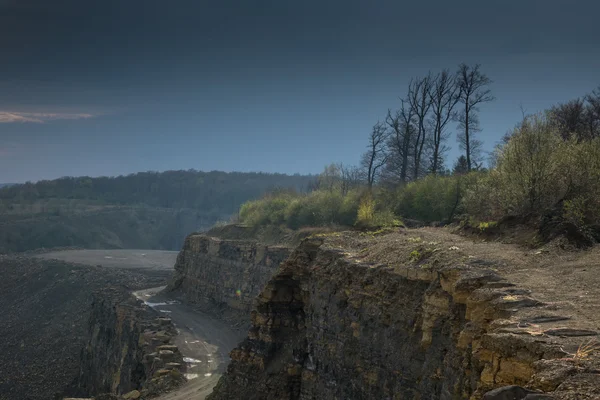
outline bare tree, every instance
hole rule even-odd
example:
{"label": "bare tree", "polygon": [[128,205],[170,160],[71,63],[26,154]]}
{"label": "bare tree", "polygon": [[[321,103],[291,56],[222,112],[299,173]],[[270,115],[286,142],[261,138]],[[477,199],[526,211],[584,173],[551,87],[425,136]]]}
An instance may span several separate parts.
{"label": "bare tree", "polygon": [[361,165],[365,174],[369,189],[371,188],[379,176],[381,168],[385,165],[388,157],[385,146],[388,135],[388,132],[384,124],[378,121],[373,127],[369,139],[368,151],[362,155]]}
{"label": "bare tree", "polygon": [[449,148],[445,145],[448,135],[445,131],[446,125],[452,120],[455,115],[455,107],[460,99],[460,89],[456,77],[451,75],[449,71],[445,69],[433,79],[429,95],[431,104],[433,132],[431,140],[431,161],[430,170],[435,176],[443,165],[443,155]]}
{"label": "bare tree", "polygon": [[411,158],[410,158],[416,131],[414,124],[414,113],[412,108],[406,99],[401,99],[401,107],[393,114],[389,109],[386,119],[386,123],[390,131],[390,133],[387,145],[389,155],[386,166],[386,172],[389,178],[393,177],[402,184],[406,183],[410,168]]}
{"label": "bare tree", "polygon": [[345,196],[351,190],[361,186],[363,180],[363,176],[362,172],[359,167],[355,166],[349,166],[339,163],[338,165],[338,169],[341,175],[341,193]]}
{"label": "bare tree", "polygon": [[488,87],[493,82],[487,76],[480,71],[480,65],[470,66],[463,63],[459,67],[457,74],[458,83],[460,90],[460,102],[463,108],[458,120],[461,131],[458,137],[460,147],[464,150],[467,161],[468,171],[471,171],[473,164],[473,158],[477,146],[473,146],[474,141],[473,134],[480,130],[477,117],[480,104],[493,101],[495,98]]}
{"label": "bare tree", "polygon": [[340,188],[341,182],[341,173],[338,165],[332,163],[326,166],[325,165],[323,172],[319,173],[317,186],[319,190],[326,190],[331,192],[335,191]]}
{"label": "bare tree", "polygon": [[586,96],[553,106],[548,112],[549,119],[553,125],[557,128],[563,139],[568,139],[573,136],[578,140],[589,140],[600,136],[600,87]]}
{"label": "bare tree", "polygon": [[413,154],[413,180],[419,178],[421,170],[423,154],[425,144],[428,140],[426,123],[428,114],[432,104],[429,94],[431,89],[433,80],[430,73],[423,78],[412,79],[409,85],[408,102],[411,109],[414,114],[417,128],[414,139]]}

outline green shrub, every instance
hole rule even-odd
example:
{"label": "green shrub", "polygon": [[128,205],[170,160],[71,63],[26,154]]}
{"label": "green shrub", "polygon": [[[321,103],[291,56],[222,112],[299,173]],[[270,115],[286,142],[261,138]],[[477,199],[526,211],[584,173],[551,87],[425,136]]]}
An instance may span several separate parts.
{"label": "green shrub", "polygon": [[449,176],[444,177],[432,175],[411,183],[402,188],[397,192],[394,209],[395,213],[404,217],[421,220],[425,222],[444,221],[452,219],[459,209],[462,192],[461,184],[467,182],[467,178],[460,176]]}
{"label": "green shrub", "polygon": [[507,143],[497,151],[496,167],[467,188],[463,198],[463,209],[477,221],[499,220],[502,216],[512,215],[520,216],[552,214],[559,205],[562,210],[559,216],[578,226],[600,223],[600,138],[583,141],[572,139],[564,140],[554,126],[545,116],[540,114],[526,119],[510,133]]}

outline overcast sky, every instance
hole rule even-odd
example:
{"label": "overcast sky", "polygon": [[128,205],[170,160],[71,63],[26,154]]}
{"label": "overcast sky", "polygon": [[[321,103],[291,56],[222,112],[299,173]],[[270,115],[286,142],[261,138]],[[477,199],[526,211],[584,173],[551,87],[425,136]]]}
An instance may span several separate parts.
{"label": "overcast sky", "polygon": [[[492,89],[498,100],[481,108],[482,138],[489,150],[519,119],[521,103],[527,112],[536,112],[556,103],[585,94],[600,84],[600,0],[411,1],[359,0],[176,0],[0,0],[0,182],[19,182],[71,175],[115,175],[148,170],[185,169],[317,173],[329,162],[356,163],[365,148],[370,128],[391,108],[397,107],[411,77],[446,68],[454,69],[461,62],[482,64],[482,70],[494,81]],[[459,154],[454,123],[451,127],[449,163]]]}

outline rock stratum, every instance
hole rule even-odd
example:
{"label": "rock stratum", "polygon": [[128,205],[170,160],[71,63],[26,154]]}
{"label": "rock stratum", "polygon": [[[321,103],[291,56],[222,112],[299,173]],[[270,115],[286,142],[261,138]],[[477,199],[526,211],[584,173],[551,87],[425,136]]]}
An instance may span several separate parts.
{"label": "rock stratum", "polygon": [[129,293],[121,293],[117,290],[106,289],[95,294],[88,326],[88,344],[81,352],[79,376],[72,391],[79,396],[102,395],[111,395],[127,398],[147,398],[172,390],[185,382],[183,375],[185,368],[183,357],[178,348],[172,341],[177,332],[170,319],[162,316]]}
{"label": "rock stratum", "polygon": [[[457,252],[458,247],[400,233],[385,235],[343,233],[305,240],[281,266],[260,292],[251,315],[251,326],[247,337],[231,354],[232,362],[210,396],[209,400],[240,399],[250,400],[311,399],[472,399],[542,399],[583,400],[600,398],[600,364],[593,348],[598,333],[571,320],[558,305],[538,300],[528,290],[515,285],[505,278],[491,261]],[[242,311],[247,309],[252,292],[260,286],[260,281],[238,271],[249,260],[265,259],[253,247],[238,247],[206,237],[189,237],[178,261],[178,277],[176,283],[192,299],[210,298]],[[229,294],[237,287],[252,288],[243,302]]]}
{"label": "rock stratum", "polygon": [[238,240],[225,240],[200,234],[192,234],[187,237],[176,261],[174,276],[166,290],[173,295],[180,296],[186,303],[191,304],[203,311],[228,321],[233,325],[247,325],[250,319],[250,314],[256,297],[275,273],[280,265],[289,255],[291,250],[284,246],[267,246],[252,241]]}

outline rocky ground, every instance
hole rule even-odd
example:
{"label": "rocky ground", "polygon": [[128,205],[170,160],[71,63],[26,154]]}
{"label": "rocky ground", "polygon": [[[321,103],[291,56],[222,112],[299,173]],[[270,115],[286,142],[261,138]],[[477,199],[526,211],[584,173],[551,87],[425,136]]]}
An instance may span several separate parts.
{"label": "rocky ground", "polygon": [[533,248],[493,241],[483,237],[462,237],[445,228],[419,228],[421,229],[402,230],[396,233],[364,234],[352,237],[332,237],[333,242],[338,242],[341,246],[358,248],[358,253],[355,257],[362,261],[381,264],[396,265],[407,263],[419,265],[424,269],[455,263],[465,263],[469,265],[489,268],[519,287],[531,291],[532,296],[552,306],[570,317],[569,322],[559,321],[552,323],[557,326],[563,325],[596,331],[600,330],[600,245],[583,249],[564,250],[560,243],[552,242],[542,246]]}
{"label": "rocky ground", "polygon": [[0,325],[0,341],[2,348],[0,355],[0,400],[36,400],[56,398],[72,382],[78,373],[80,353],[86,342],[89,315],[93,292],[108,287],[129,291],[166,284],[166,276],[121,269],[108,269],[100,267],[78,265],[62,261],[13,256],[0,256],[0,304],[2,308],[2,321]]}
{"label": "rocky ground", "polygon": [[176,390],[162,395],[157,399],[164,400],[185,400],[189,399],[202,400],[208,395],[224,372],[230,360],[229,353],[243,338],[245,332],[235,330],[226,323],[169,297],[169,293],[159,292],[160,288],[155,288],[136,292],[136,296],[170,319],[177,330],[178,334],[173,341],[183,356],[186,371],[185,375],[188,380],[186,384]]}
{"label": "rocky ground", "polygon": [[597,312],[600,298],[600,246],[571,252],[557,241],[535,248],[497,242],[477,235],[462,237],[445,228],[421,228],[417,229],[385,229],[375,232],[333,232],[317,235],[296,249],[258,296],[248,336],[231,354],[232,362],[209,398],[213,400],[240,398],[248,399],[317,398],[379,399],[390,398],[522,400],[527,399],[600,400],[600,317]]}

